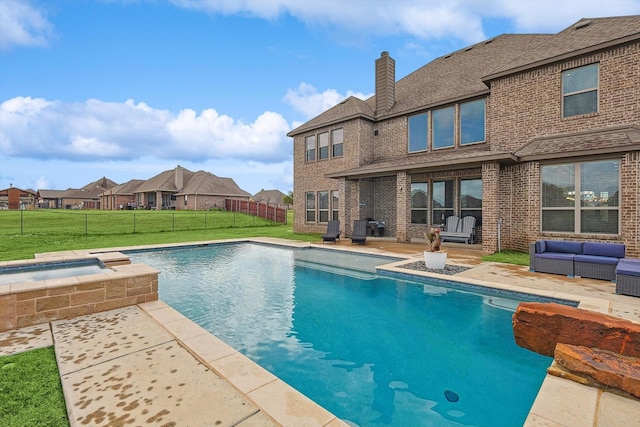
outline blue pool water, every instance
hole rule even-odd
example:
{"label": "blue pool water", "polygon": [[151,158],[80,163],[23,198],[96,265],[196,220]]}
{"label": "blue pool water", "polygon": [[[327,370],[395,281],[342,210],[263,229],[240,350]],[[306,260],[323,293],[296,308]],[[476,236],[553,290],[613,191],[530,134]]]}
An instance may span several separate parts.
{"label": "blue pool water", "polygon": [[[512,313],[518,302],[501,295],[491,296],[434,285],[419,277],[414,281],[372,274],[374,265],[390,262],[379,258],[345,254],[319,249],[295,249],[253,244],[233,244],[194,248],[130,253],[131,261],[148,264],[160,270],[159,294],[161,299],[314,400],[344,420],[360,426],[522,426],[552,359],[520,348],[514,343],[511,324]],[[358,268],[363,271],[335,269],[336,264]]]}
{"label": "blue pool water", "polygon": [[27,264],[19,266],[13,266],[0,268],[0,285],[38,281],[66,277],[80,276],[100,273],[104,267],[97,259],[84,260],[61,262],[52,262],[32,264]]}

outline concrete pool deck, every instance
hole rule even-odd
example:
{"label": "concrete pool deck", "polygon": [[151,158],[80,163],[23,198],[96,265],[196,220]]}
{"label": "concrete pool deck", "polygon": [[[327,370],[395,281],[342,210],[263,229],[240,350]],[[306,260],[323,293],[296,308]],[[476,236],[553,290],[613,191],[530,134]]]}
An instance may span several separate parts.
{"label": "concrete pool deck", "polygon": [[[134,424],[177,425],[266,426],[274,425],[297,426],[336,426],[346,424],[159,300],[138,305],[0,333],[0,354],[9,354],[54,344],[71,425],[123,425],[128,421]],[[640,323],[640,299],[614,294],[614,283],[587,279],[569,279],[563,276],[528,272],[528,267],[482,262],[480,249],[474,246],[447,243],[448,262],[472,268],[453,277],[403,270],[397,265],[407,262],[394,263],[387,269],[493,287],[581,301],[580,306]],[[547,375],[525,425],[532,426],[640,426],[640,401],[553,376]],[[398,244],[390,239],[368,238],[365,246],[352,246],[347,238],[335,245],[312,244],[320,247],[420,259],[424,243]],[[38,257],[58,257],[63,254],[50,253]],[[284,242],[271,239],[252,239],[262,242]],[[288,242],[294,246],[308,246],[299,242]]]}

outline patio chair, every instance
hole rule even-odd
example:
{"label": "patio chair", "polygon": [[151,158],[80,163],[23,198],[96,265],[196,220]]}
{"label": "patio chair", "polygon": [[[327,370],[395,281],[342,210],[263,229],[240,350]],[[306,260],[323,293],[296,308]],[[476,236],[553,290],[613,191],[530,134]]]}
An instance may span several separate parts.
{"label": "patio chair", "polygon": [[354,222],[353,231],[351,237],[352,245],[353,243],[364,244],[366,243],[367,229],[368,221],[366,220],[355,220]]}
{"label": "patio chair", "polygon": [[328,242],[336,242],[336,240],[340,238],[340,232],[341,234],[340,225],[340,220],[330,220],[327,225],[327,229],[326,233],[322,237],[323,243]]}
{"label": "patio chair", "polygon": [[458,220],[456,229],[449,229],[449,221],[451,217],[447,218],[447,230],[440,233],[443,242],[446,241],[452,241],[463,242],[469,244],[474,243],[475,237],[475,228],[476,218],[472,216],[466,216]]}
{"label": "patio chair", "polygon": [[453,215],[446,218],[445,227],[445,229],[440,231],[451,232],[457,232],[458,230],[458,226],[460,219],[458,216]]}

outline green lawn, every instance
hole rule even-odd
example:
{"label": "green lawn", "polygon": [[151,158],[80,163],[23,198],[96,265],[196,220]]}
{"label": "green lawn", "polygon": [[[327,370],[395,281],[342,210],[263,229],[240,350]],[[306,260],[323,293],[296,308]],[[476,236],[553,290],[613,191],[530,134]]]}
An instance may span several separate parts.
{"label": "green lawn", "polygon": [[9,356],[0,356],[0,425],[6,427],[41,426],[48,427],[69,426],[64,399],[53,347],[47,347]]}
{"label": "green lawn", "polygon": [[306,241],[317,241],[320,234],[293,234],[293,211],[289,211],[287,224],[280,224],[247,215],[223,211],[81,211],[38,210],[36,211],[0,211],[0,260],[30,259],[36,253],[69,250],[127,246],[250,237],[275,237]]}

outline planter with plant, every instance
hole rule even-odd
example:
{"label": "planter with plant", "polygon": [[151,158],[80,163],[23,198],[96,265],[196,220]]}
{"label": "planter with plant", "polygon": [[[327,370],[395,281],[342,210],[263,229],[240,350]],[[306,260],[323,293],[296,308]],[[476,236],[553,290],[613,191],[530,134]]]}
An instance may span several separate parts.
{"label": "planter with plant", "polygon": [[432,227],[428,232],[424,233],[425,238],[428,244],[427,248],[424,252],[425,266],[429,269],[445,269],[447,253],[440,250],[442,242],[440,234],[440,229]]}

